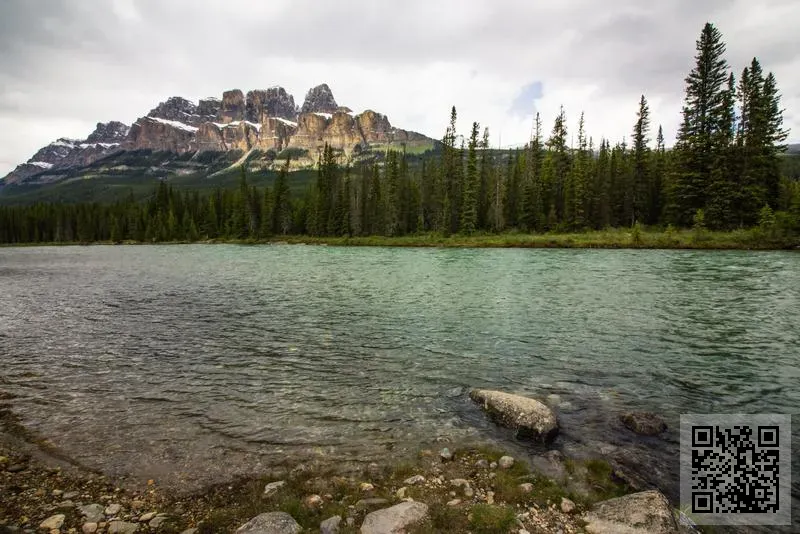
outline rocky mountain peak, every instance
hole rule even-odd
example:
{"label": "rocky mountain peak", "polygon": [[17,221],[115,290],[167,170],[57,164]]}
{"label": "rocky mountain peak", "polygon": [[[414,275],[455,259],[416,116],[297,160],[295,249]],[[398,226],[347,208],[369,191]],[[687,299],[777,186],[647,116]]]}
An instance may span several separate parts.
{"label": "rocky mountain peak", "polygon": [[255,90],[247,92],[246,101],[246,120],[257,123],[262,123],[268,118],[281,118],[294,121],[298,112],[292,95],[288,94],[284,88],[280,87],[273,87],[265,90]]}
{"label": "rocky mountain peak", "polygon": [[115,143],[121,143],[127,135],[130,129],[128,126],[121,122],[117,121],[112,121],[105,123],[97,123],[95,130],[87,137],[85,143],[89,144],[98,143],[106,143],[110,144]]}
{"label": "rocky mountain peak", "polygon": [[197,107],[193,102],[178,96],[169,97],[166,102],[161,102],[158,106],[150,111],[147,116],[170,120],[178,121],[186,123],[192,122],[191,118],[197,114]]}
{"label": "rocky mountain peak", "polygon": [[324,83],[310,89],[307,94],[303,105],[301,109],[301,113],[308,113],[312,112],[325,113],[335,113],[339,107],[335,100],[332,92],[328,85]]}

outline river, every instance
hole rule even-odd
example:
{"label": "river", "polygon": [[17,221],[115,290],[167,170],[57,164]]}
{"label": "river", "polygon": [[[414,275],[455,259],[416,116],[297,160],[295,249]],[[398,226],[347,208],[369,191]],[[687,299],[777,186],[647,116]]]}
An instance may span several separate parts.
{"label": "river", "polygon": [[[563,431],[554,446],[577,455],[605,454],[630,459],[674,496],[677,482],[678,424],[680,413],[800,413],[800,255],[791,252],[359,248],[304,246],[173,245],[169,246],[0,248],[0,383],[23,422],[80,462],[111,474],[148,478],[190,487],[305,459],[359,463],[412,453],[416,449],[491,440],[522,455],[540,452],[492,425],[466,396],[471,387],[490,387],[539,397],[557,408]],[[637,438],[621,427],[617,417],[627,410],[651,410],[665,416],[670,430],[661,438]],[[794,451],[800,451],[799,432],[794,430]]]}

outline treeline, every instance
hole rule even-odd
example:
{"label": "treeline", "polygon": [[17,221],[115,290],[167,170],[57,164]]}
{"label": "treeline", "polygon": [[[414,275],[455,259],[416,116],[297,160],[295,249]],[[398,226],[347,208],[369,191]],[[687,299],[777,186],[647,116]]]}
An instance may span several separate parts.
{"label": "treeline", "polygon": [[467,138],[460,142],[456,129],[456,111],[453,107],[440,152],[412,167],[403,153],[388,151],[380,164],[339,165],[336,152],[327,145],[320,156],[316,182],[301,196],[292,198],[288,185],[288,161],[271,188],[250,187],[244,167],[237,190],[219,190],[208,196],[178,192],[162,181],[148,201],[140,204],[130,198],[112,205],[88,204],[73,205],[43,204],[26,207],[0,208],[0,241],[8,243],[90,241],[194,241],[200,239],[256,239],[289,234],[324,236],[404,235],[427,232],[443,233],[576,231],[640,225],[732,229],[764,224],[785,235],[800,235],[800,186],[795,178],[781,177],[780,164],[787,133],[783,128],[780,96],[774,74],[765,72],[755,58],[737,80],[724,59],[725,46],[717,28],[707,23],[696,45],[695,66],[687,77],[683,118],[674,149],[666,150],[661,126],[652,145],[650,112],[646,98],[642,95],[629,143],[588,138],[581,114],[574,147],[568,144],[567,117],[562,107],[547,137],[537,113],[531,142],[516,151],[491,150],[488,131],[474,122]]}

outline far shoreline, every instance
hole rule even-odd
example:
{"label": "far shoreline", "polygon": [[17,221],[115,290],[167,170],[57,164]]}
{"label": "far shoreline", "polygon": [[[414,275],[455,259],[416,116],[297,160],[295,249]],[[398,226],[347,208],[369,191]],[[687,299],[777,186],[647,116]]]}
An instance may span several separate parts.
{"label": "far shoreline", "polygon": [[572,233],[547,233],[537,234],[515,233],[460,235],[424,234],[392,237],[380,236],[331,236],[285,235],[257,238],[237,239],[217,238],[192,241],[180,240],[158,241],[132,241],[114,242],[110,240],[90,242],[69,241],[65,242],[44,242],[2,243],[0,247],[73,246],[106,245],[152,245],[207,244],[263,245],[315,245],[345,247],[451,248],[523,248],[578,249],[675,250],[726,250],[771,251],[800,250],[800,238],[776,235],[772,232],[758,228],[721,232],[702,230],[683,230],[647,231],[634,228]]}

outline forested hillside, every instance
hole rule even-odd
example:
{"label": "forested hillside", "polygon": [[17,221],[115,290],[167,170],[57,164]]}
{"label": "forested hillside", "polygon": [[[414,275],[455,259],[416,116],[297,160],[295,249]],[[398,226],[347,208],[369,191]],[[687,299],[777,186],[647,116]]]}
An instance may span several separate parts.
{"label": "forested hillside", "polygon": [[8,243],[83,241],[151,241],[266,238],[274,235],[305,234],[317,236],[396,236],[432,231],[445,235],[516,230],[525,232],[574,231],[634,226],[697,227],[726,230],[766,224],[787,235],[800,233],[800,187],[794,167],[787,165],[780,95],[775,75],[764,71],[756,57],[737,77],[727,63],[721,34],[712,24],[706,24],[696,45],[695,66],[687,77],[682,120],[675,147],[667,151],[661,126],[652,125],[646,96],[641,96],[637,117],[632,121],[630,142],[587,138],[583,113],[571,147],[566,111],[562,108],[548,132],[537,115],[531,143],[515,152],[490,150],[488,130],[474,122],[464,141],[457,144],[456,111],[453,107],[441,151],[413,166],[402,152],[388,151],[380,161],[354,166],[339,165],[336,152],[327,145],[321,154],[315,181],[302,194],[289,189],[288,162],[271,187],[250,186],[246,167],[242,167],[238,187],[207,192],[179,191],[162,181],[146,203],[132,197],[110,204],[37,204],[32,206],[0,208],[0,241]]}

